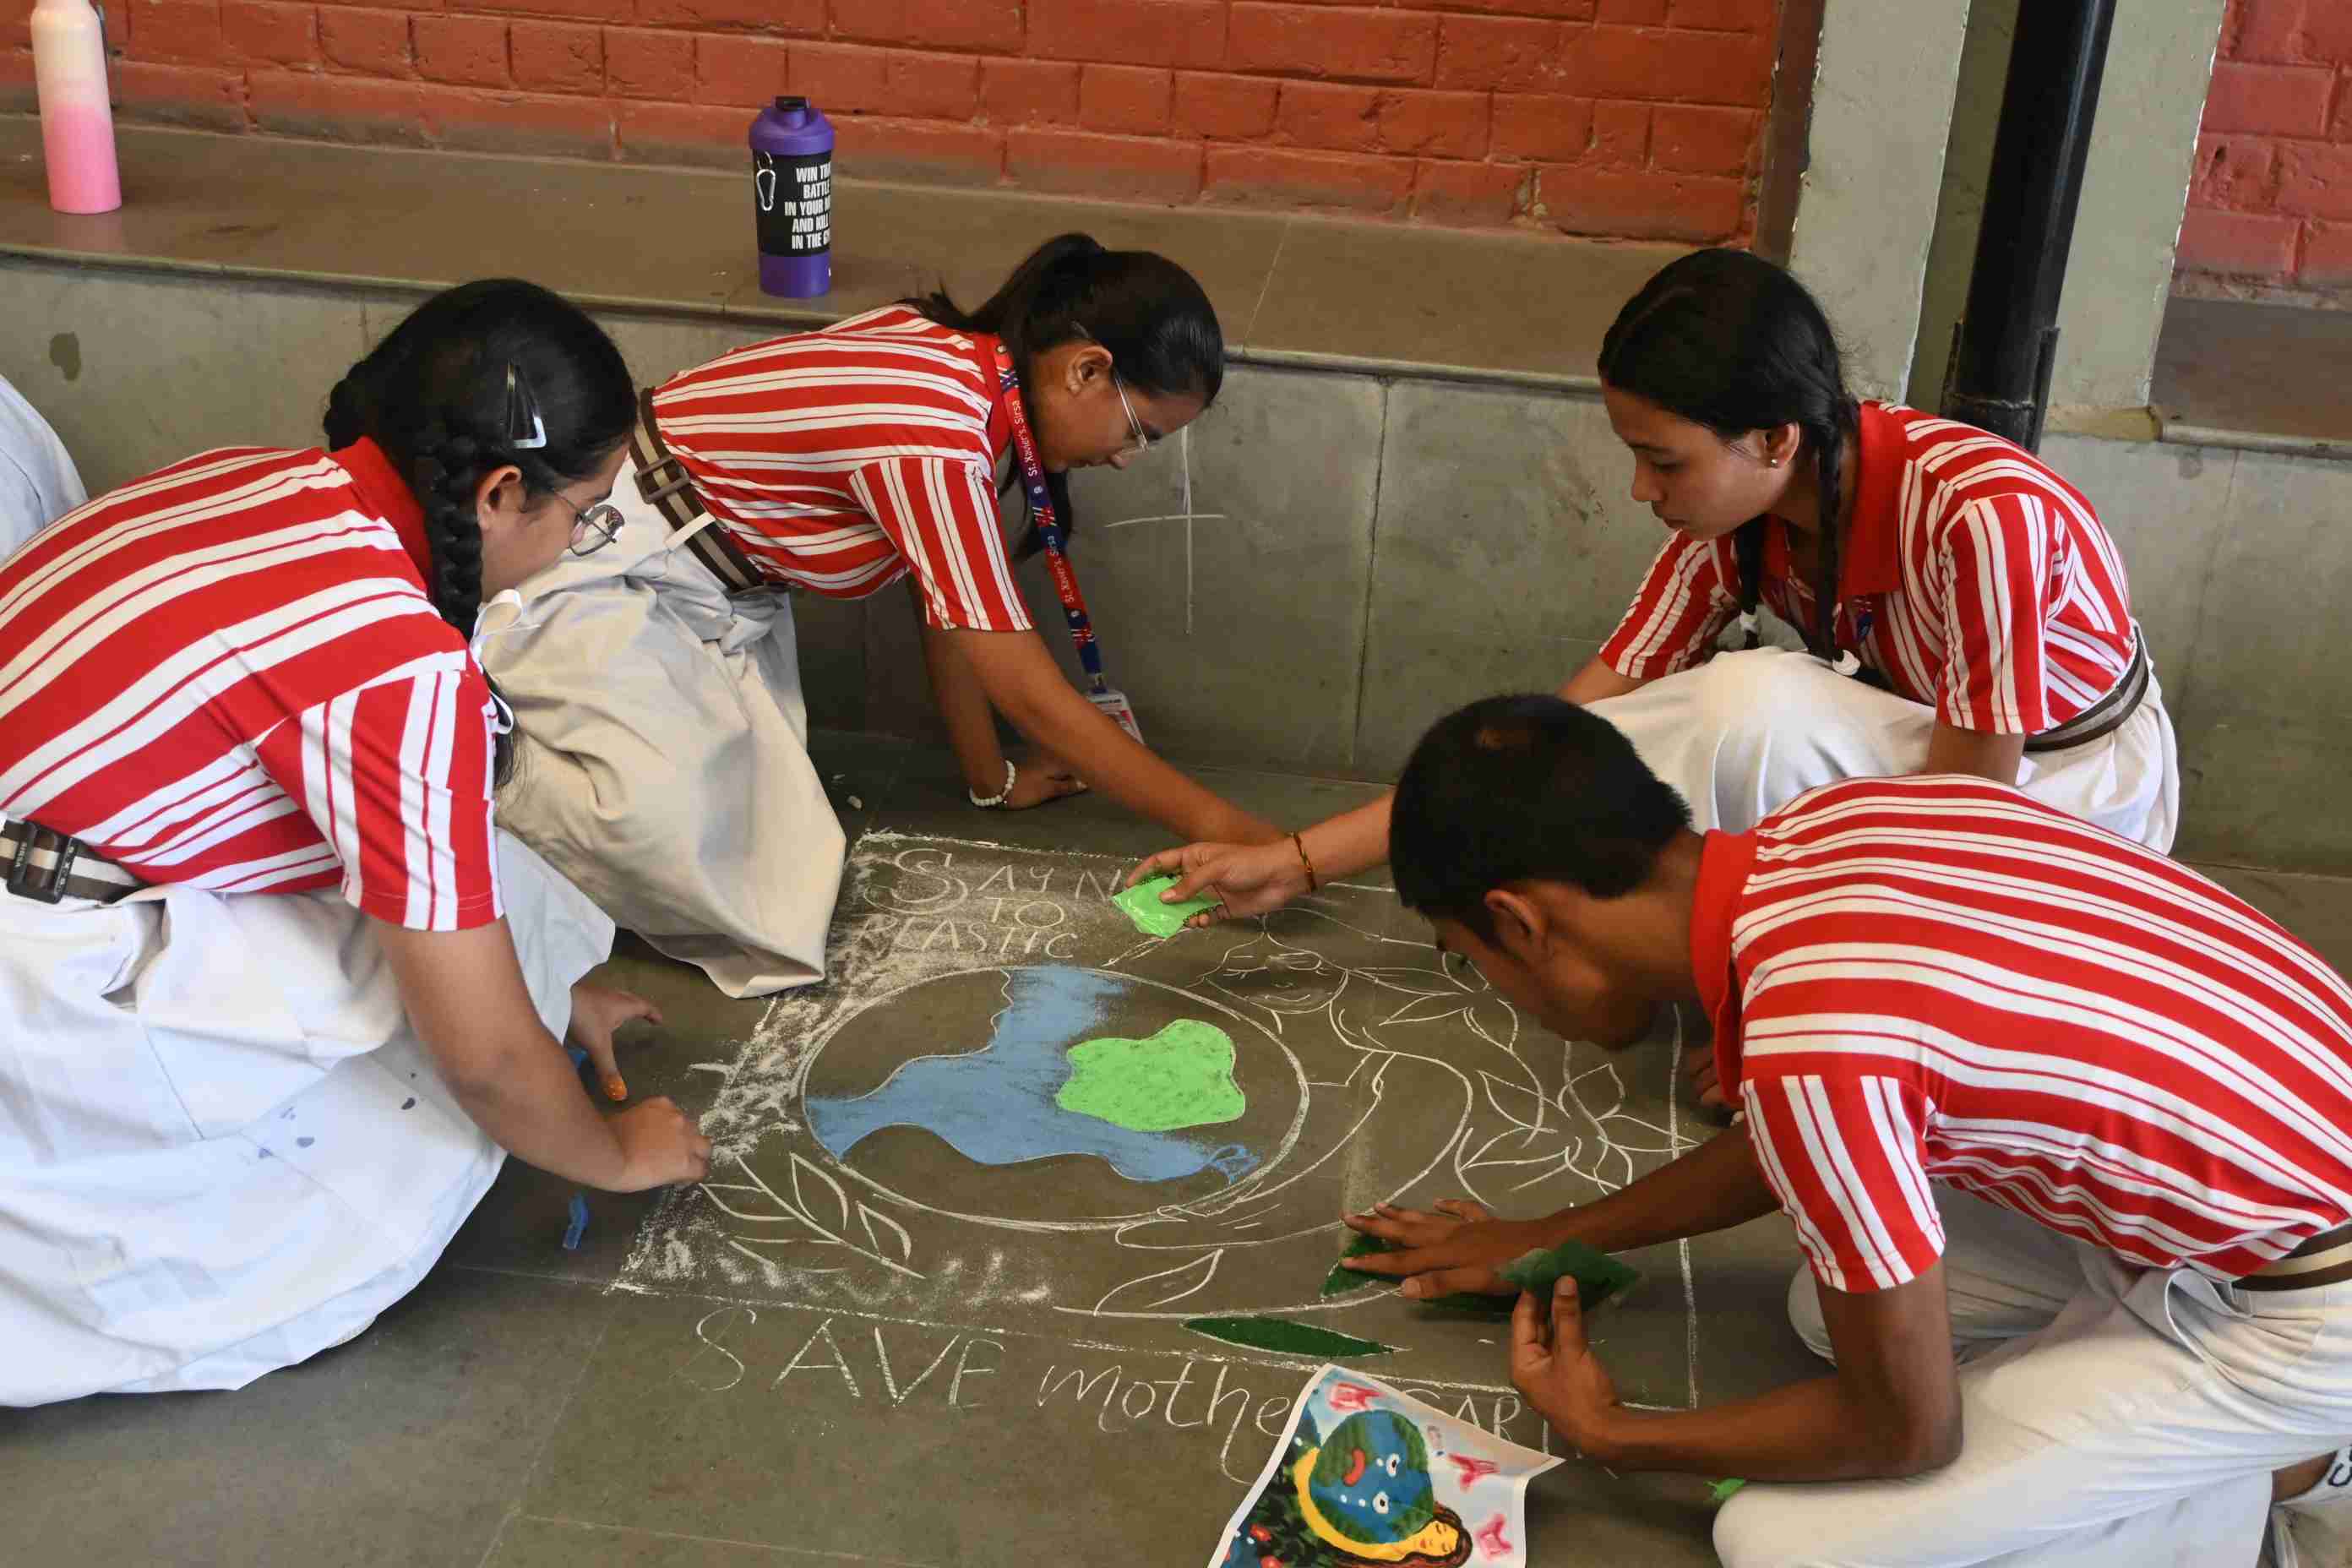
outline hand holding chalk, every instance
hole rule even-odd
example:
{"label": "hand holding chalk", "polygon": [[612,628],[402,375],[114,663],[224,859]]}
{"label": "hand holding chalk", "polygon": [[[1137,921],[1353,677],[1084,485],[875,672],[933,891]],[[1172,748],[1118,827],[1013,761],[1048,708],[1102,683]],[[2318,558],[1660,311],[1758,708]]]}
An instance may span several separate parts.
{"label": "hand holding chalk", "polygon": [[566,1034],[567,1043],[586,1052],[594,1068],[595,1078],[608,1100],[618,1101],[627,1098],[626,1086],[617,1068],[614,1036],[623,1025],[641,1020],[657,1025],[664,1021],[657,1006],[635,994],[582,982],[572,988],[572,1007],[571,1023]]}
{"label": "hand holding chalk", "polygon": [[1549,1293],[1548,1319],[1544,1300],[1531,1290],[1522,1292],[1512,1317],[1510,1366],[1513,1384],[1582,1458],[1609,1461],[1608,1430],[1620,1405],[1612,1378],[1591,1351],[1586,1330],[1584,1303],[1573,1275],[1561,1274]]}
{"label": "hand holding chalk", "polygon": [[1206,900],[1209,907],[1188,921],[1197,929],[1222,921],[1253,917],[1277,910],[1308,890],[1306,869],[1290,837],[1262,846],[1198,843],[1152,855],[1129,874],[1129,889],[1150,878],[1172,878],[1172,901]]}
{"label": "hand holding chalk", "polygon": [[1140,932],[1163,939],[1173,935],[1215,908],[1213,900],[1199,899],[1171,903],[1163,901],[1165,894],[1177,884],[1173,878],[1160,878],[1134,884],[1114,896],[1113,901],[1129,919]]}
{"label": "hand holding chalk", "polygon": [[712,1146],[709,1139],[702,1135],[691,1119],[667,1097],[657,1097],[618,1114],[609,1122],[624,1152],[624,1174],[608,1190],[632,1192],[685,1182],[700,1181],[709,1175]]}

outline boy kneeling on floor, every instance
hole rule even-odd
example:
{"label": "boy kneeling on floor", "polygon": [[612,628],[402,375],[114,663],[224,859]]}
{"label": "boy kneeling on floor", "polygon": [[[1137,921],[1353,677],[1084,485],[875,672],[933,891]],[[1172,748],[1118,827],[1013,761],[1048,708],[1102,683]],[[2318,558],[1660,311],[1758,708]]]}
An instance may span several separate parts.
{"label": "boy kneeling on floor", "polygon": [[1727,1564],[2252,1563],[2272,1505],[2352,1495],[2352,989],[2316,955],[2240,900],[2168,858],[1981,779],[1946,774],[1846,782],[1810,792],[1745,834],[1693,833],[1685,806],[1606,721],[1554,697],[1489,699],[1444,719],[1421,742],[1398,789],[1391,848],[1398,895],[1512,1003],[1568,1038],[1632,1043],[1661,1005],[1693,1000],[1712,1016],[1720,1079],[1745,1122],[1605,1199],[1531,1222],[1387,1208],[1349,1223],[1407,1248],[1359,1260],[1422,1297],[1498,1286],[1493,1268],[1531,1247],[1573,1239],[1614,1251],[1717,1231],[1783,1209],[1807,1257],[1790,1294],[1796,1330],[1835,1370],[1758,1397],[1682,1413],[1627,1408],[1587,1340],[1570,1285],[1552,1304],[1522,1298],[1514,1324],[1513,1380],[1581,1456],[1610,1466],[1751,1479],[1718,1514],[1715,1543]]}

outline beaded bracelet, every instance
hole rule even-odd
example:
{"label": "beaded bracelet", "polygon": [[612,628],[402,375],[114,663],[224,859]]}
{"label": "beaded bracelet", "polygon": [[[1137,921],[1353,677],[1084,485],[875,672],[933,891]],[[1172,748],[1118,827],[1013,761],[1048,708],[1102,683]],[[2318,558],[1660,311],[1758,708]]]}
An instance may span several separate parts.
{"label": "beaded bracelet", "polygon": [[969,798],[974,806],[985,809],[1001,807],[1010,796],[1017,778],[1015,764],[1008,758],[1005,764],[1005,781],[1002,792],[992,797],[982,797],[975,791],[968,790]]}

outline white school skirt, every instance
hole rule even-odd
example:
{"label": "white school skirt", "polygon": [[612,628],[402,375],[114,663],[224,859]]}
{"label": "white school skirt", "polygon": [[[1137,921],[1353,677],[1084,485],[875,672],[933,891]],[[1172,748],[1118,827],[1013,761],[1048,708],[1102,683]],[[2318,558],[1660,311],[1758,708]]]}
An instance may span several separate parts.
{"label": "white school skirt", "polygon": [[[336,893],[226,895],[161,886],[108,906],[74,899],[52,906],[0,891],[0,1405],[26,1405],[92,1394],[234,1388],[352,1338],[418,1282],[491,1183],[504,1154],[463,1112],[411,1029],[372,922]],[[611,922],[521,844],[499,836],[506,916],[536,1011],[559,1038],[569,1024],[571,986],[610,952]]]}
{"label": "white school skirt", "polygon": [[617,541],[588,558],[568,557],[524,586],[521,604],[499,603],[486,613],[476,650],[517,714],[518,768],[499,795],[499,819],[624,926],[668,956],[700,966],[727,995],[751,997],[823,979],[824,942],[842,874],[845,839],[807,752],[807,722],[789,600],[782,592],[731,600],[635,490],[633,467],[624,466],[612,496],[627,521]]}
{"label": "white school skirt", "polygon": [[[1717,654],[1706,663],[1591,706],[1626,734],[1647,764],[1689,803],[1696,828],[1744,832],[1809,789],[1848,779],[1904,775],[1923,768],[1936,721],[1934,709],[1843,676],[1804,652],[1768,647]],[[2175,735],[2153,672],[2145,697],[2132,716],[2109,735],[2075,747],[2024,755],[2017,784],[2035,799],[2161,852],[2170,849],[2178,822],[2179,785]]]}

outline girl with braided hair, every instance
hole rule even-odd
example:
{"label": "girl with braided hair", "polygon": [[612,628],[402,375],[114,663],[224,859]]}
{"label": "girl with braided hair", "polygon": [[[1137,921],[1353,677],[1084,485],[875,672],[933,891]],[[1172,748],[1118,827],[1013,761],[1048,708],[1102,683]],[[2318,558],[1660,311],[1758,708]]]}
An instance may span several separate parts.
{"label": "girl with braided hair", "polygon": [[[1125,463],[1199,416],[1220,389],[1224,345],[1200,285],[1167,258],[1068,235],[1045,242],[975,310],[934,292],[808,332],[740,348],[645,393],[629,468],[615,491],[628,521],[620,549],[536,581],[529,617],[486,642],[486,664],[515,703],[524,764],[500,802],[505,821],[619,921],[671,956],[698,964],[730,995],[761,994],[822,978],[845,839],[810,758],[792,605],[801,595],[860,600],[902,584],[919,623],[928,674],[975,808],[1021,809],[1090,786],[1179,834],[1262,843],[1275,832],[1160,760],[1064,676],[1013,579],[1013,560],[1038,545],[1041,515],[1070,526],[1069,469]],[[1009,550],[999,519],[1000,482],[1026,492],[1033,526],[1024,544]],[[1024,758],[1000,749],[999,715],[1037,749]]]}
{"label": "girl with braided hair", "polygon": [[[1806,289],[1782,268],[1744,251],[1709,248],[1669,263],[1622,309],[1600,349],[1599,370],[1612,426],[1634,456],[1633,498],[1650,506],[1669,534],[1620,627],[1558,693],[1608,717],[1690,805],[1698,827],[1743,832],[1808,789],[1848,778],[1949,772],[1990,778],[2159,850],[2172,842],[2179,794],[2176,747],[2115,544],[2084,496],[2031,454],[1979,429],[1849,393],[1831,325]],[[1307,861],[1325,877],[1356,873],[1386,858],[1390,803],[1385,798],[1268,848],[1199,844],[1153,856],[1135,874],[1181,873],[1168,897],[1214,896],[1229,919],[1276,909],[1307,889]],[[1768,608],[1802,641],[1802,650],[1756,646]]]}
{"label": "girl with braided hair", "polygon": [[558,1040],[593,1056],[612,1093],[614,1028],[653,1012],[641,999],[577,983],[609,952],[612,923],[492,818],[509,721],[468,646],[480,607],[564,554],[603,543],[632,389],[618,352],[579,310],[528,283],[470,283],[425,301],[335,388],[326,423],[332,450],[215,449],[130,483],[67,514],[0,566],[0,986],[11,1022],[0,1047],[0,1405],[29,1405],[93,1393],[234,1387],[353,1336],[420,1279],[509,1152],[582,1184],[628,1191],[702,1176],[710,1146],[667,1100],[600,1116]]}

